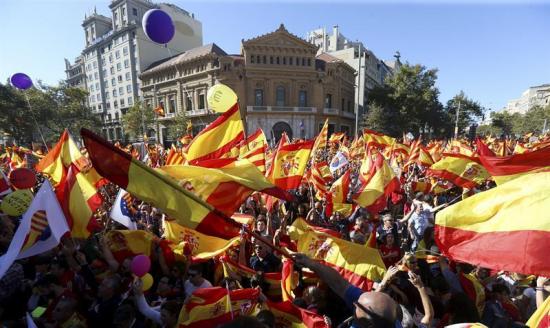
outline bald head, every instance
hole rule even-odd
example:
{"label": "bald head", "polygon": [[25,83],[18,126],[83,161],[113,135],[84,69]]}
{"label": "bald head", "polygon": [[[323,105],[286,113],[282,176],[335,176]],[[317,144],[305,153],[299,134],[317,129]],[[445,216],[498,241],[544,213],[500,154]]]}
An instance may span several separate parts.
{"label": "bald head", "polygon": [[[358,303],[374,314],[385,320],[392,324],[397,320],[398,316],[398,304],[388,295],[384,293],[378,292],[364,292],[358,300]],[[371,315],[363,311],[359,306],[355,309],[357,318],[369,318],[373,319]]]}

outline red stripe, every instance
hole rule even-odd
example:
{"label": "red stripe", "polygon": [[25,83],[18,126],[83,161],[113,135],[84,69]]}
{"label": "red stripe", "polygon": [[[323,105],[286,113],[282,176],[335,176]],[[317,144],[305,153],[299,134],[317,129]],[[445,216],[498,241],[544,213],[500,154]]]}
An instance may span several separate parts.
{"label": "red stripe", "polygon": [[466,160],[475,162],[481,165],[483,165],[479,157],[473,157],[462,154],[456,153],[443,153],[442,156],[445,157],[451,157],[463,159],[467,159]]}
{"label": "red stripe", "polygon": [[278,187],[284,190],[289,190],[298,188],[302,179],[302,176],[290,176],[288,177],[275,179],[274,184]]}
{"label": "red stripe", "polygon": [[222,168],[231,164],[238,160],[236,159],[238,158],[220,158],[216,159],[212,159],[204,160],[194,163],[194,165],[207,168]]}
{"label": "red stripe", "polygon": [[[244,133],[242,130],[236,137],[220,148],[212,152],[192,160],[191,162],[189,163],[194,165],[201,161],[212,159],[218,159],[225,155],[226,154],[233,148],[238,146],[243,139],[244,141]],[[197,138],[194,139],[197,140]]]}
{"label": "red stripe", "polygon": [[372,281],[365,277],[347,269],[325,261],[320,262],[324,264],[333,268],[340,273],[341,276],[348,281],[353,285],[365,291],[370,291],[373,285],[373,281]]}
{"label": "red stripe", "polygon": [[461,261],[488,268],[535,275],[550,276],[550,261],[548,261],[548,251],[550,247],[550,231],[530,230],[499,232],[490,232],[482,233],[437,225],[435,227],[436,241],[442,253],[456,261]]}
{"label": "red stripe", "polygon": [[465,188],[471,189],[478,185],[475,181],[469,180],[464,178],[449,171],[445,170],[438,170],[428,169],[427,172],[427,176],[431,176],[440,178],[446,180],[447,180],[460,187]]}
{"label": "red stripe", "polygon": [[239,235],[239,233],[241,226],[238,222],[231,220],[227,220],[220,216],[214,212],[210,212],[207,216],[204,217],[201,221],[195,228],[196,231],[209,235],[218,237],[226,239],[230,239],[234,237]]}
{"label": "red stripe", "polygon": [[248,144],[252,142],[262,134],[262,132],[261,128],[258,128],[255,132],[246,139]]}
{"label": "red stripe", "polygon": [[279,151],[287,151],[287,152],[305,149],[310,149],[313,147],[314,141],[312,140],[307,140],[309,141],[300,142],[298,143],[285,145],[280,148]]}
{"label": "red stripe", "polygon": [[265,153],[264,152],[265,147],[261,147],[257,149],[252,151],[252,152],[245,154],[244,158],[249,158],[256,155],[261,154]]}
{"label": "red stripe", "polygon": [[480,156],[481,161],[489,173],[493,176],[497,176],[510,175],[527,172],[532,170],[544,168],[550,166],[550,148],[543,148],[536,151],[502,157]]}
{"label": "red stripe", "polygon": [[41,161],[37,164],[36,165],[36,170],[40,172],[42,171],[55,162],[58,158],[62,149],[63,144],[68,140],[68,132],[66,129],[61,136],[60,139],[53,149],[51,149]]}

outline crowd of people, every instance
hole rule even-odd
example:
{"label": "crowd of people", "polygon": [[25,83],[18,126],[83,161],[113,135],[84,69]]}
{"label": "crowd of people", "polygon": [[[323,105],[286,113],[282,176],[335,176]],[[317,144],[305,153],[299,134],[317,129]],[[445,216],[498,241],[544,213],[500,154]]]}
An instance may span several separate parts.
{"label": "crowd of people", "polygon": [[[289,228],[295,220],[302,219],[312,226],[329,230],[340,239],[377,248],[387,269],[383,280],[375,282],[373,290],[367,292],[351,284],[333,268],[300,253],[293,253],[294,269],[299,272],[300,279],[293,291],[295,305],[324,317],[325,325],[332,327],[441,327],[462,323],[481,323],[489,327],[524,327],[527,320],[550,293],[550,284],[547,278],[494,270],[465,263],[456,263],[440,254],[434,235],[435,216],[439,210],[465,197],[462,188],[455,187],[418,191],[414,186],[420,182],[447,185],[445,181],[435,181],[425,176],[425,168],[415,164],[398,173],[401,187],[389,197],[385,208],[380,213],[371,213],[358,205],[348,211],[330,210],[330,200],[317,194],[306,179],[293,193],[294,201],[288,202],[278,201],[269,207],[256,192],[241,205],[239,212],[253,217],[249,228],[254,234],[242,229],[239,243],[224,254],[242,266],[255,270],[252,278],[232,272],[219,276],[219,258],[198,262],[182,255],[168,262],[163,244],[165,215],[161,210],[134,198],[131,205],[137,210],[133,216],[138,228],[156,236],[150,256],[152,264],[149,272],[154,278],[153,287],[144,292],[142,280],[135,278],[130,267],[132,258],[116,258],[108,244],[106,236],[108,231],[126,228],[109,218],[119,188],[110,183],[101,188],[103,204],[94,215],[98,223],[96,231],[87,239],[64,238],[59,246],[46,253],[14,262],[0,281],[0,322],[3,327],[27,326],[26,313],[30,314],[37,327],[177,327],[182,307],[197,290],[217,286],[229,289],[255,288],[260,290],[260,306],[254,316],[242,316],[221,325],[225,327],[280,327],[276,316],[264,303],[281,300],[269,293],[265,273],[281,272],[283,256],[280,248],[296,249],[289,237]],[[2,214],[0,228],[0,255],[8,249],[18,224],[18,218]],[[333,172],[333,181],[351,169],[350,197],[357,185],[360,161],[350,160],[349,164]],[[316,156],[330,163],[337,150],[335,146]],[[494,182],[488,181],[470,192],[479,192],[494,187]],[[162,165],[166,151],[157,151],[154,166]],[[312,272],[318,279],[308,283],[303,277],[303,272]],[[45,177],[37,173],[39,184]],[[252,235],[260,236],[269,241],[265,242]]]}

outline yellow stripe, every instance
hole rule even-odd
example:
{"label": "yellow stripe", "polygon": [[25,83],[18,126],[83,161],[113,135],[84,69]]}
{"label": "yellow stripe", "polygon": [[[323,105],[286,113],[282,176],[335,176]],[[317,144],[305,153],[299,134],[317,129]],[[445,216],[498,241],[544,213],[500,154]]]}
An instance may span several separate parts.
{"label": "yellow stripe", "polygon": [[495,188],[477,194],[455,204],[439,212],[436,217],[436,225],[455,228],[482,233],[487,232],[498,232],[530,230],[550,231],[550,222],[544,219],[550,211],[550,202],[547,197],[550,193],[550,172],[525,175]]}
{"label": "yellow stripe", "polygon": [[429,169],[436,170],[445,170],[450,172],[465,179],[472,181],[479,184],[491,177],[483,166],[474,161],[464,158],[448,157],[444,157],[443,159],[433,164]]}
{"label": "yellow stripe", "polygon": [[546,299],[541,306],[539,306],[535,312],[530,318],[527,322],[526,325],[529,327],[537,328],[540,327],[545,327],[540,323],[545,323],[541,320],[548,320],[548,318],[550,311],[550,297],[547,297]]}
{"label": "yellow stripe", "polygon": [[69,206],[69,210],[73,219],[73,225],[71,235],[75,238],[87,238],[91,233],[87,230],[87,226],[93,213],[87,203],[89,199],[97,193],[93,180],[88,173],[79,172],[76,176],[76,182],[72,188],[69,197],[70,201]]}

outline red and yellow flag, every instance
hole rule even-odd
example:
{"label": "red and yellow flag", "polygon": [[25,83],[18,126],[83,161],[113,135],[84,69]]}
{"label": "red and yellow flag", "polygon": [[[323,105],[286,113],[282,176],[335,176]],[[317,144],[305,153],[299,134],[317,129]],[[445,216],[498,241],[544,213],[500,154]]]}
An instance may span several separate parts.
{"label": "red and yellow flag", "polygon": [[183,328],[198,327],[196,328],[214,327],[230,321],[235,317],[242,315],[244,316],[251,315],[256,309],[260,290],[252,288],[229,291],[221,287],[213,287],[211,288],[203,288],[197,289],[183,307],[180,313],[178,321],[178,327]]}
{"label": "red and yellow flag", "polygon": [[526,323],[527,326],[533,328],[546,328],[550,327],[550,297],[547,297],[541,306],[539,306],[535,312]]}
{"label": "red and yellow flag", "polygon": [[174,252],[175,253],[181,255],[190,255],[193,261],[202,261],[210,259],[223,253],[228,249],[239,244],[240,237],[235,237],[229,240],[219,238],[206,235],[180,225],[174,221],[164,220],[163,229],[164,227],[164,232],[163,237],[171,242],[171,246]]}
{"label": "red and yellow flag", "polygon": [[454,260],[465,262],[497,270],[503,270],[520,273],[550,276],[550,263],[548,259],[548,249],[550,249],[550,222],[544,219],[545,213],[550,212],[550,203],[547,198],[550,193],[550,172],[526,174],[497,187],[469,197],[437,213],[435,231],[437,244],[442,252]]}
{"label": "red and yellow flag", "polygon": [[481,162],[498,185],[499,185],[525,174],[544,171],[550,171],[550,147],[546,147],[535,151],[503,157],[491,156],[480,156]]}
{"label": "red and yellow flag", "polygon": [[434,162],[431,156],[421,143],[420,139],[416,140],[411,146],[410,153],[408,160],[404,167],[405,168],[414,163],[420,165],[430,167]]}
{"label": "red and yellow flag", "polygon": [[299,237],[298,244],[298,251],[331,267],[335,269],[347,280],[355,286],[367,291],[371,289],[374,281],[380,281],[383,277],[386,269],[381,257],[377,249],[372,248],[350,242],[326,234],[309,231]]}
{"label": "red and yellow flag", "polygon": [[162,104],[162,103],[158,105],[154,110],[155,114],[160,117],[165,117],[165,113],[164,108]]}
{"label": "red and yellow flag", "polygon": [[316,191],[318,196],[322,197],[324,195],[328,192],[328,187],[327,187],[330,182],[332,178],[328,165],[326,161],[324,161],[313,164],[311,170],[311,175],[310,180],[313,186]]}
{"label": "red and yellow flag", "polygon": [[186,157],[189,164],[194,165],[201,161],[211,159],[215,159],[227,157],[232,157],[232,152],[235,148],[239,148],[241,143],[244,139],[244,131],[238,103],[236,103],[231,108],[222,114],[214,121],[199,133],[191,142],[188,147]]}
{"label": "red and yellow flag", "polygon": [[330,136],[329,143],[340,143],[343,139],[345,135],[345,133],[343,132],[337,132],[339,133],[334,133]]}
{"label": "red and yellow flag", "polygon": [[186,162],[181,152],[177,150],[175,146],[173,144],[166,157],[165,164],[166,165],[182,165]]}
{"label": "red and yellow flag", "polygon": [[300,237],[309,231],[314,231],[320,233],[324,233],[332,236],[338,238],[342,237],[340,233],[334,230],[313,225],[308,223],[302,218],[298,218],[293,222],[291,226],[288,227],[288,234],[291,240],[299,240]]}
{"label": "red and yellow flag", "polygon": [[413,192],[423,192],[421,193],[427,194],[432,190],[432,186],[431,183],[424,181],[414,181],[412,182],[411,183],[411,188]]}
{"label": "red and yellow flag", "polygon": [[371,147],[380,148],[382,149],[393,145],[396,141],[396,139],[375,131],[367,129],[363,129],[363,137],[365,141],[366,146],[370,148]]}
{"label": "red and yellow flag", "polygon": [[[236,275],[246,278],[250,279],[255,276],[257,272],[246,266],[241,265],[231,260],[226,256],[225,256],[220,259],[221,260],[224,272],[224,277],[230,277]],[[269,273],[263,273],[264,282],[269,285],[266,292],[266,296],[275,299],[280,299],[282,294],[281,289],[281,282],[282,272],[273,272]]]}
{"label": "red and yellow flag", "polygon": [[482,316],[484,310],[486,297],[485,296],[485,288],[481,283],[474,275],[470,274],[465,274],[461,272],[458,276],[460,284],[463,289],[465,293],[472,301],[476,306],[478,310],[479,315]]}
{"label": "red and yellow flag", "polygon": [[286,145],[279,148],[276,153],[273,161],[271,173],[267,178],[278,187],[279,187],[285,190],[296,189],[299,185],[301,181],[310,156],[314,141],[305,141],[297,143]]}
{"label": "red and yellow flag", "polygon": [[312,149],[312,154],[315,156],[317,150],[321,148],[326,148],[328,143],[328,118],[327,118],[321,130],[317,136],[315,140],[315,142]]}
{"label": "red and yellow flag", "polygon": [[328,194],[327,201],[332,208],[332,212],[339,212],[346,216],[350,215],[352,212],[352,204],[347,203],[347,199],[349,192],[349,188],[351,184],[351,172],[348,170],[339,178],[333,183]]}
{"label": "red and yellow flag", "polygon": [[105,238],[107,244],[113,255],[118,262],[121,263],[127,258],[142,254],[147,256],[151,255],[153,243],[159,238],[149,232],[142,230],[113,230],[106,233]]}
{"label": "red and yellow flag", "polygon": [[253,163],[264,175],[266,171],[266,158],[265,153],[267,149],[267,143],[266,138],[262,129],[258,129],[255,133],[251,135],[247,138],[245,146],[241,147],[241,153],[240,158],[247,159]]}
{"label": "red and yellow flag", "polygon": [[459,154],[445,154],[443,159],[432,165],[427,171],[427,176],[432,176],[447,180],[460,187],[471,189],[479,185],[491,177],[490,176],[477,157],[471,157]]}
{"label": "red and yellow flag", "polygon": [[220,216],[213,207],[180,185],[172,177],[160,173],[142,163],[123,151],[118,149],[88,130],[82,129],[82,136],[92,162],[97,171],[101,175],[141,200],[161,209],[169,216],[176,219],[178,223],[203,233],[224,238],[231,238],[239,234],[239,225]]}
{"label": "red and yellow flag", "polygon": [[354,201],[361,206],[366,208],[372,213],[377,214],[387,206],[387,198],[391,193],[399,188],[399,181],[390,167],[384,159],[381,153],[375,151],[375,154],[368,153],[360,169],[359,176],[360,186],[357,192],[353,197]]}
{"label": "red and yellow flag", "polygon": [[478,137],[475,141],[476,145],[476,153],[481,156],[496,156],[494,152],[484,143],[482,139]]}
{"label": "red and yellow flag", "polygon": [[293,291],[294,287],[295,289],[297,284],[296,278],[294,272],[294,262],[286,258],[283,258],[282,263],[282,274],[281,281],[282,301],[288,301],[288,300],[292,301],[294,298]]}
{"label": "red and yellow flag", "polygon": [[322,316],[313,312],[300,308],[290,301],[276,303],[272,302],[267,302],[267,307],[275,315],[275,327],[302,328],[329,328],[329,327]]}

